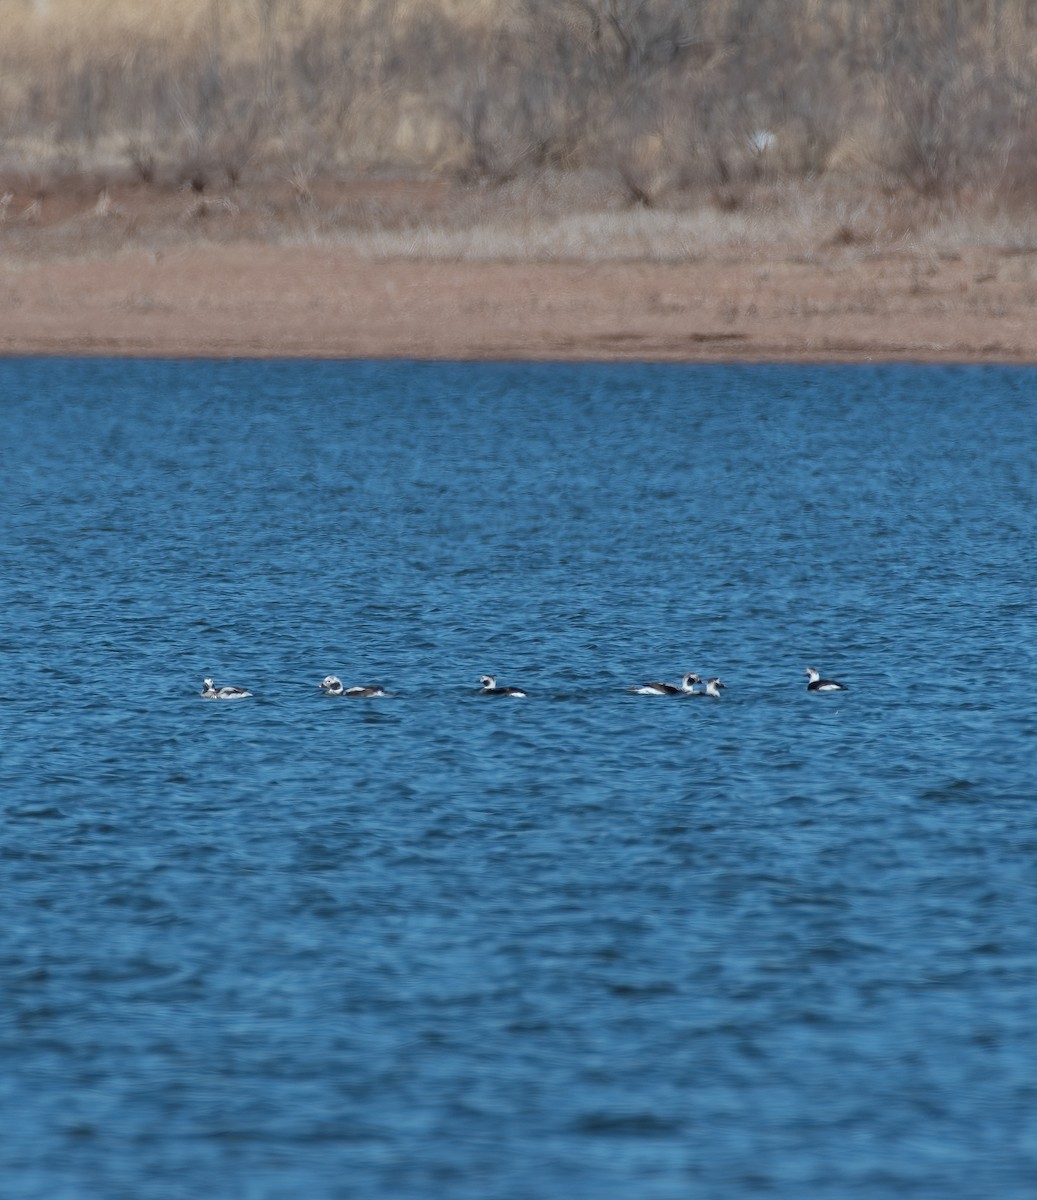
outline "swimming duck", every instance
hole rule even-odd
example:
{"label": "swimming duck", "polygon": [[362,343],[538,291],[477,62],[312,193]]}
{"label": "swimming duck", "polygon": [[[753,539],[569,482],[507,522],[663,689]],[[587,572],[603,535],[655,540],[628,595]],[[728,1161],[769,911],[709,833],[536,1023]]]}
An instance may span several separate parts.
{"label": "swimming duck", "polygon": [[218,687],[210,677],[203,680],[202,698],[211,699],[242,699],[253,695],[249,690],[229,685]]}
{"label": "swimming duck", "polygon": [[726,688],[726,686],[719,677],[712,677],[707,680],[705,691],[693,693],[697,696],[704,696],[714,698],[720,698],[720,690]]}
{"label": "swimming duck", "polygon": [[809,678],[807,690],[817,692],[828,692],[840,690],[848,690],[845,685],[833,680],[821,678],[820,674],[814,667],[806,667],[806,673]]}
{"label": "swimming duck", "polygon": [[696,695],[705,694],[695,692],[695,685],[701,682],[700,676],[693,673],[687,673],[682,676],[681,683],[677,685],[663,682],[649,682],[628,689],[632,694],[649,695],[680,695],[685,694]]}
{"label": "swimming duck", "polygon": [[318,686],[328,695],[345,696],[359,698],[388,696],[392,694],[378,686],[352,686],[346,689],[338,677],[329,674]]}
{"label": "swimming duck", "polygon": [[481,694],[488,695],[520,697],[525,698],[527,693],[519,688],[507,686],[498,687],[495,676],[488,675],[482,675],[479,680]]}

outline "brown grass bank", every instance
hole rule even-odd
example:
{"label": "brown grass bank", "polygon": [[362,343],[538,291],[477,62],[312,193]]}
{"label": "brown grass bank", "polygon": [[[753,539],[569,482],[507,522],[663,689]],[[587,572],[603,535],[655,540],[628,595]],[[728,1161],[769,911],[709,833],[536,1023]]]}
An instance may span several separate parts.
{"label": "brown grass bank", "polygon": [[177,0],[151,10],[125,0],[9,0],[0,60],[0,351],[17,352],[412,354],[458,357],[899,358],[1033,360],[1037,280],[1037,5],[1030,0],[759,0],[380,0]]}
{"label": "brown grass bank", "polygon": [[6,0],[0,52],[0,165],[45,188],[52,175],[89,171],[200,191],[274,173],[304,189],[318,176],[387,169],[498,182],[545,170],[607,172],[631,204],[668,205],[688,190],[710,190],[720,205],[739,206],[755,182],[838,176],[934,196],[976,191],[1011,202],[1027,195],[1037,176],[1037,6],[1030,0],[715,0],[235,0],[171,0],[155,7],[122,0]]}
{"label": "brown grass bank", "polygon": [[0,239],[0,353],[568,359],[1037,361],[1037,236],[1027,221],[976,221],[958,213],[918,220],[880,200],[814,194],[800,187],[781,190],[748,214],[695,206],[684,211],[577,207],[570,201],[489,203],[484,195],[413,183],[325,185],[300,207],[283,192],[251,187],[223,195],[165,194],[146,187],[57,193],[11,217]]}

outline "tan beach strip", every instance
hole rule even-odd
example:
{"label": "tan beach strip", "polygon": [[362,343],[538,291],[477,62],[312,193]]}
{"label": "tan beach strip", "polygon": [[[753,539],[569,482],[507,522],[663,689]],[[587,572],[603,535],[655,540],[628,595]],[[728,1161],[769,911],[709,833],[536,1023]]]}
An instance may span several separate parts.
{"label": "tan beach strip", "polygon": [[717,361],[726,360],[1031,362],[1037,360],[1034,285],[1011,279],[1012,258],[971,250],[945,261],[894,255],[864,262],[793,262],[756,255],[750,260],[708,259],[690,264],[373,261],[342,247],[240,245],[179,247],[160,253],[122,253],[109,258],[0,265],[0,353],[78,355]]}

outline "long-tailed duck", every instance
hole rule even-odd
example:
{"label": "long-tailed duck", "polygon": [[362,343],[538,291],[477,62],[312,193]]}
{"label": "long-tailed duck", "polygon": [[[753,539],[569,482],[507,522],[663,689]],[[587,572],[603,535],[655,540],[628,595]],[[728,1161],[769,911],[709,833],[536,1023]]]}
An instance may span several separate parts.
{"label": "long-tailed duck", "polygon": [[528,694],[520,688],[508,686],[498,687],[494,676],[484,675],[479,678],[480,694],[500,696],[508,696],[525,698]]}
{"label": "long-tailed duck", "polygon": [[245,689],[229,685],[217,687],[211,678],[204,678],[203,683],[203,688],[200,694],[202,698],[211,699],[240,699],[252,696],[252,693]]}
{"label": "long-tailed duck", "polygon": [[817,692],[828,692],[840,690],[848,690],[845,685],[833,680],[821,678],[820,674],[814,667],[806,667],[806,673],[809,678],[807,690]]}
{"label": "long-tailed duck", "polygon": [[714,698],[720,698],[720,690],[726,688],[726,686],[719,677],[712,677],[707,680],[706,686],[704,691],[699,693],[693,693],[698,696],[704,696]]}
{"label": "long-tailed duck", "polygon": [[338,677],[329,674],[318,686],[328,695],[364,698],[369,697],[384,697],[392,694],[379,686],[353,686],[346,688]]}
{"label": "long-tailed duck", "polygon": [[681,683],[677,685],[663,682],[649,682],[628,689],[632,694],[647,695],[679,695],[686,694],[694,695],[705,694],[695,692],[695,685],[701,682],[700,676],[693,673],[687,673],[682,676]]}

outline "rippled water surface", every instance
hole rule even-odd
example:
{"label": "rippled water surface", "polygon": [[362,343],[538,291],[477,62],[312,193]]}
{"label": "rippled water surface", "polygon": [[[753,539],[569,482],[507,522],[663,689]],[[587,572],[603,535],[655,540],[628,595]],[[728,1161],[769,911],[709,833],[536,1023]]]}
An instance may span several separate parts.
{"label": "rippled water surface", "polygon": [[[9,361],[0,363],[3,562],[0,805],[2,1032],[0,1191],[6,1200],[355,1197],[399,1200],[1031,1198],[1037,1185],[1037,585],[1036,374],[1000,369]],[[627,686],[690,671],[724,678],[722,700],[631,696]],[[374,702],[325,697],[315,685],[328,673],[397,692]],[[256,693],[240,703],[205,702],[197,695],[206,674]],[[475,695],[482,672],[529,689],[524,702]],[[806,664],[847,683],[845,694],[807,694]]]}

